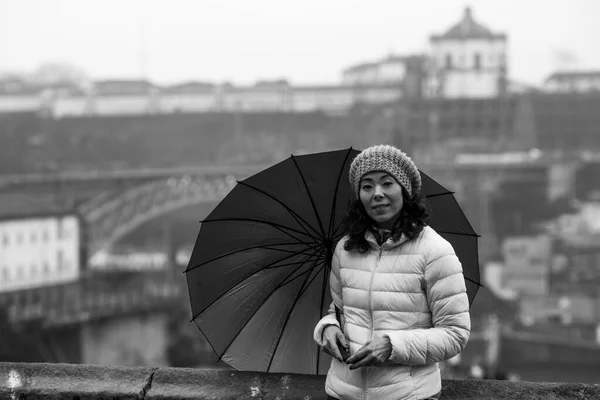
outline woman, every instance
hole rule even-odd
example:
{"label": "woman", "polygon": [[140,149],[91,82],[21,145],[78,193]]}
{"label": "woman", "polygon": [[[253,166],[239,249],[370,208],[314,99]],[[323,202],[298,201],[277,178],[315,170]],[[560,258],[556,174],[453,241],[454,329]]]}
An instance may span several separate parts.
{"label": "woman", "polygon": [[[347,235],[336,245],[329,284],[333,299],[329,314],[321,319],[315,328],[314,339],[333,358],[326,382],[326,391],[330,399],[438,399],[441,391],[441,378],[438,362],[449,359],[462,351],[470,336],[469,304],[461,265],[450,243],[425,224],[427,213],[418,169],[407,155],[393,146],[379,145],[364,150],[353,160],[348,178],[358,198],[350,205],[345,223]],[[336,307],[341,313],[340,323],[336,317]]]}

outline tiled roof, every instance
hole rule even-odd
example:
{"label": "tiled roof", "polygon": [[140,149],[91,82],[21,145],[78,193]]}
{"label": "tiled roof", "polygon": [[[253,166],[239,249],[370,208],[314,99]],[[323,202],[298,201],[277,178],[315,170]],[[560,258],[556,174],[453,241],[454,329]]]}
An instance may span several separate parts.
{"label": "tiled roof", "polygon": [[420,62],[425,58],[421,55],[407,55],[403,56],[392,54],[388,55],[388,56],[377,61],[369,62],[365,62],[353,65],[343,70],[342,73],[346,73],[357,72],[365,70],[387,63],[402,63],[407,64],[416,62]]}
{"label": "tiled roof", "polygon": [[379,63],[369,62],[364,62],[362,63],[353,65],[343,70],[343,73],[349,73],[356,72],[368,69],[373,67],[377,65]]}
{"label": "tiled roof", "polygon": [[138,94],[146,94],[153,89],[157,89],[157,86],[146,80],[105,80],[101,81],[95,81],[93,85],[93,90],[95,94],[102,95]]}
{"label": "tiled roof", "polygon": [[58,200],[57,196],[51,194],[43,195],[35,194],[13,193],[9,192],[0,194],[0,220],[21,219],[49,216],[63,215],[69,213],[74,213],[73,207],[69,206]]}
{"label": "tiled roof", "polygon": [[600,70],[596,71],[570,71],[556,72],[552,74],[547,78],[546,77],[546,82],[553,80],[570,80],[574,78],[600,78]]}
{"label": "tiled roof", "polygon": [[164,93],[186,93],[209,92],[213,92],[216,86],[214,83],[197,81],[188,81],[190,82],[185,82],[168,86],[164,88]]}
{"label": "tiled roof", "polygon": [[484,26],[474,20],[471,9],[468,6],[465,10],[462,20],[457,24],[452,27],[442,35],[435,35],[431,36],[431,40],[460,39],[488,39],[505,38],[505,35],[501,34],[496,34]]}

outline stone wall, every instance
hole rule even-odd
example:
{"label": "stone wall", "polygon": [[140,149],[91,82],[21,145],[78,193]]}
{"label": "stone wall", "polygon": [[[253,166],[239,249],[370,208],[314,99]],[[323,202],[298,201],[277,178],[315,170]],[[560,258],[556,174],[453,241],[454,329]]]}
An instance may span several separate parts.
{"label": "stone wall", "polygon": [[[201,399],[223,400],[228,399],[291,399],[314,400],[325,399],[323,376],[280,374],[270,374],[224,370],[211,370],[172,368],[131,367],[60,364],[36,364],[0,363],[0,399],[67,399],[71,400],[98,399],[170,399],[174,400]],[[446,400],[463,399],[519,400],[534,399],[556,400],[561,399],[600,399],[600,385],[590,385],[574,383],[539,383],[484,380],[448,380],[443,382],[442,398]]]}

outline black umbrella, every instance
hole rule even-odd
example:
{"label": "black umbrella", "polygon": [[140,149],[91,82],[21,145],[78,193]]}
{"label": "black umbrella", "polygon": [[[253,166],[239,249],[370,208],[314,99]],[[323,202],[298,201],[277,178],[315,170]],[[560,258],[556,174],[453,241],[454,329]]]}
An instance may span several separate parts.
{"label": "black umbrella", "polygon": [[[326,374],[331,359],[318,348],[312,337],[314,327],[327,311],[331,300],[328,284],[330,263],[335,245],[343,235],[341,223],[353,193],[347,180],[350,163],[359,151],[350,149],[291,157],[257,174],[239,182],[202,223],[186,272],[194,321],[220,358],[237,370],[315,374]],[[422,172],[424,194],[428,197],[433,215],[430,225],[451,242],[463,264],[470,303],[479,287],[479,272],[476,235],[452,193]]]}

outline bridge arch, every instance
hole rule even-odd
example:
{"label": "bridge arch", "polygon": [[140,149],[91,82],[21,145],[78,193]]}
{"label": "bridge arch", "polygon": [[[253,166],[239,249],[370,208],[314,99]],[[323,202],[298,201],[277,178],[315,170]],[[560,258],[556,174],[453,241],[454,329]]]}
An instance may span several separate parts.
{"label": "bridge arch", "polygon": [[86,256],[87,260],[100,251],[106,249],[143,224],[157,217],[187,206],[204,203],[211,203],[221,201],[233,188],[237,181],[235,175],[205,176],[184,175],[165,178],[132,188],[115,196],[102,194],[80,206],[79,211],[83,224],[85,235],[83,241],[86,248]]}

